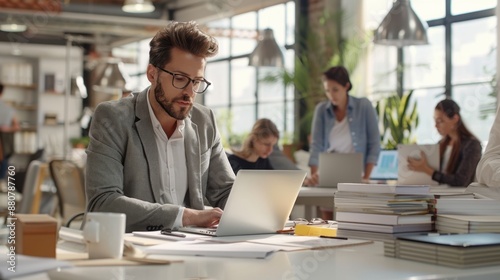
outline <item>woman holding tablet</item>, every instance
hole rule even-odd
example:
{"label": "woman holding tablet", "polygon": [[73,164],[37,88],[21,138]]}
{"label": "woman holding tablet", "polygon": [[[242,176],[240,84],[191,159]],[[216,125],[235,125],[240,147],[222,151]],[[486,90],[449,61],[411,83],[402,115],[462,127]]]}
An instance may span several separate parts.
{"label": "woman holding tablet", "polygon": [[467,129],[462,120],[460,113],[460,108],[457,103],[450,99],[446,99],[441,101],[436,105],[434,113],[435,127],[442,138],[439,142],[440,151],[440,166],[439,170],[432,169],[427,162],[426,156],[422,152],[422,157],[419,159],[408,157],[408,166],[410,170],[421,172],[428,174],[432,179],[440,184],[446,184],[452,186],[465,187],[469,185],[474,179],[476,167],[481,157],[481,144],[473,134]]}

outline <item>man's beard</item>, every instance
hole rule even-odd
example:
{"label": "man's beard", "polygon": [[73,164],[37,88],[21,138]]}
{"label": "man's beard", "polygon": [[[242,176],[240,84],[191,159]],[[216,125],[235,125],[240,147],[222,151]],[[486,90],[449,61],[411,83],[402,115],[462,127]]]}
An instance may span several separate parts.
{"label": "man's beard", "polygon": [[176,112],[174,105],[176,101],[180,100],[189,101],[189,95],[184,95],[181,97],[173,98],[171,101],[166,98],[160,82],[158,81],[155,87],[154,93],[156,101],[157,101],[167,114],[174,118],[178,120],[182,120],[186,118],[189,114],[192,107],[192,103],[189,107],[180,107]]}

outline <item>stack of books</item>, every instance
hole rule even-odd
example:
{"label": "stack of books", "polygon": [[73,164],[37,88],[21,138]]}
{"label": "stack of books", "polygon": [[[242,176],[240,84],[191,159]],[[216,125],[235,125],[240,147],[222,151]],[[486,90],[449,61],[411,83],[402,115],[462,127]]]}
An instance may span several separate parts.
{"label": "stack of books", "polygon": [[479,195],[483,197],[493,199],[500,200],[500,188],[498,187],[490,187],[476,182],[472,182],[466,189],[465,192],[474,193],[475,195]]}
{"label": "stack of books", "polygon": [[500,233],[500,204],[498,200],[489,199],[467,198],[450,198],[436,197],[435,201],[434,210],[436,214],[436,230],[441,233],[478,233],[483,232]]}
{"label": "stack of books", "polygon": [[496,233],[475,233],[470,234],[457,234],[447,235],[432,234],[418,235],[399,237],[394,240],[384,242],[384,255],[391,257],[417,261],[439,265],[461,268],[468,268],[493,265],[500,265],[500,234]]}
{"label": "stack of books", "polygon": [[[412,232],[427,232],[433,230],[433,215],[431,210],[434,197],[429,190],[429,186],[423,185],[394,185],[374,184],[340,183],[334,198],[335,214],[335,218],[338,223],[338,235],[355,236],[359,238],[388,239],[395,238],[390,235]],[[383,233],[377,235],[370,233]],[[389,234],[389,236],[385,236],[382,234]]]}
{"label": "stack of books", "polygon": [[489,199],[467,198],[436,198],[435,201],[435,205],[434,205],[436,214],[466,215],[496,215],[500,214],[500,204],[498,200]]}
{"label": "stack of books", "polygon": [[500,233],[500,215],[490,215],[492,216],[484,215],[454,215],[438,214],[436,218],[436,230],[440,233]]}

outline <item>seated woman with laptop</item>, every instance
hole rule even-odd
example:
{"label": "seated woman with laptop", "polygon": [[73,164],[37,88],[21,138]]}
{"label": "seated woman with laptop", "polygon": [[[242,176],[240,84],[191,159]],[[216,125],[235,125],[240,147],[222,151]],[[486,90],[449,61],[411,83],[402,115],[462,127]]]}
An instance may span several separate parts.
{"label": "seated woman with laptop", "polygon": [[277,142],[279,138],[279,132],[275,124],[270,119],[263,118],[256,121],[251,131],[245,140],[241,149],[234,151],[233,149],[233,154],[227,156],[235,174],[237,174],[240,169],[252,169],[269,170],[273,168],[268,157],[273,152],[273,147]]}
{"label": "seated woman with laptop", "polygon": [[[277,161],[278,166],[274,166],[271,162],[270,156],[277,153],[276,148],[279,137],[279,131],[274,123],[265,117],[256,121],[251,131],[244,141],[242,148],[239,150],[233,150],[233,154],[229,154],[228,157],[229,161],[234,172],[236,175],[241,169],[262,170],[272,170],[276,169],[281,170],[299,170],[299,168],[290,168],[290,166],[294,164],[291,162],[286,165]],[[309,180],[307,177],[304,182],[305,186],[309,184]]]}
{"label": "seated woman with laptop", "polygon": [[439,171],[430,167],[424,153],[419,159],[408,157],[408,168],[411,170],[428,174],[432,179],[440,184],[445,184],[450,186],[465,187],[469,185],[474,179],[476,167],[481,157],[481,144],[477,139],[465,126],[460,115],[460,108],[457,103],[450,99],[441,100],[436,106],[434,111],[435,127],[442,138],[439,142],[440,164]]}

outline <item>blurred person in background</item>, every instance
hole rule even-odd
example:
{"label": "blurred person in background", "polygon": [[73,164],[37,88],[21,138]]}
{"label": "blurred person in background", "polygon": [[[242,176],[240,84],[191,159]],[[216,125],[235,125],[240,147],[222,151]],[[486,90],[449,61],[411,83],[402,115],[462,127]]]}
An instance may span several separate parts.
{"label": "blurred person in background", "polygon": [[460,108],[456,102],[450,99],[446,99],[441,101],[436,105],[434,113],[435,127],[442,138],[439,142],[440,160],[440,167],[438,171],[429,166],[425,153],[421,152],[421,157],[418,159],[411,157],[408,158],[408,168],[411,170],[428,174],[432,179],[440,184],[445,184],[450,186],[465,187],[469,185],[474,179],[476,167],[481,157],[481,144],[477,139],[467,128],[464,124],[460,112]]}
{"label": "blurred person in background", "polygon": [[3,101],[3,97],[4,85],[0,83],[0,179],[4,179],[8,166],[8,159],[14,152],[14,133],[20,130],[20,126],[14,109]]}

